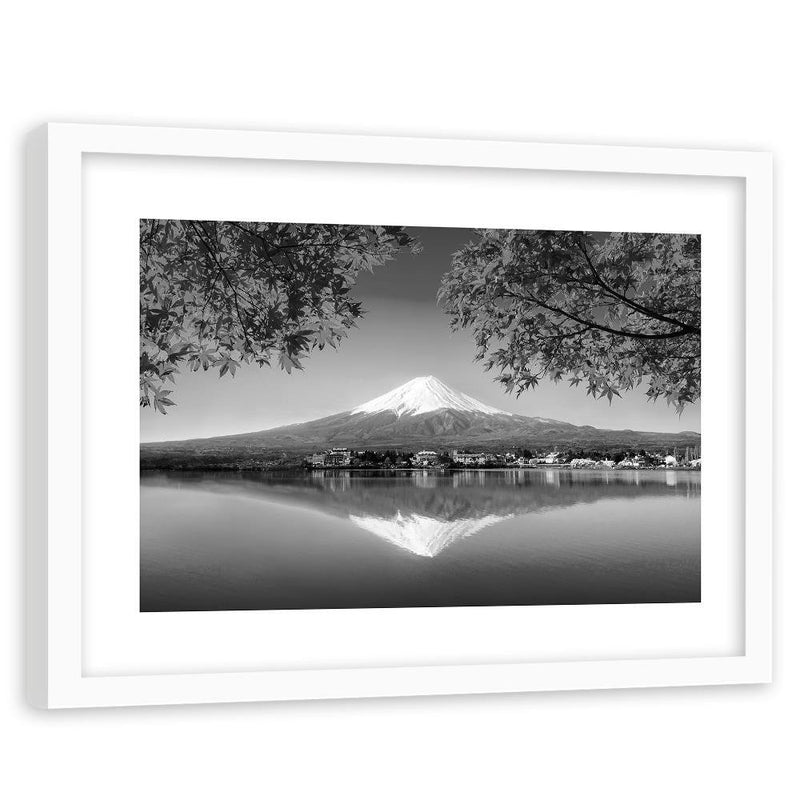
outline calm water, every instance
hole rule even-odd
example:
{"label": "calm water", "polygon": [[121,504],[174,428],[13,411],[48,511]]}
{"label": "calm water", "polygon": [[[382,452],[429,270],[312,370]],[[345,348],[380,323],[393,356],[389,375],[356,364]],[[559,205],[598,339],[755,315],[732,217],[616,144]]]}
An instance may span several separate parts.
{"label": "calm water", "polygon": [[141,482],[141,611],[673,602],[700,601],[700,474],[695,472],[633,471],[507,470],[503,471],[372,473],[356,472],[230,473],[165,472],[143,474]]}

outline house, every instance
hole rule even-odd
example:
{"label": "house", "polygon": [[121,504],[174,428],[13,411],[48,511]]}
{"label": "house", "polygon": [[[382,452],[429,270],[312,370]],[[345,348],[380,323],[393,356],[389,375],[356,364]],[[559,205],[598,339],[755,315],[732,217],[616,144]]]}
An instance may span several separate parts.
{"label": "house", "polygon": [[348,448],[340,448],[342,447],[329,450],[325,463],[326,466],[348,466],[351,462],[352,459],[351,452]]}
{"label": "house", "polygon": [[561,453],[553,451],[545,456],[545,457],[539,460],[541,463],[549,465],[559,463]]}
{"label": "house", "polygon": [[437,464],[439,460],[439,456],[436,451],[426,450],[422,450],[412,457],[412,461],[415,466],[429,466]]}
{"label": "house", "polygon": [[351,451],[347,448],[334,448],[324,452],[314,453],[306,460],[312,468],[345,467],[350,465],[352,461],[352,456]]}
{"label": "house", "polygon": [[467,466],[484,466],[487,461],[486,453],[461,453],[457,451],[454,451],[452,457],[455,463]]}

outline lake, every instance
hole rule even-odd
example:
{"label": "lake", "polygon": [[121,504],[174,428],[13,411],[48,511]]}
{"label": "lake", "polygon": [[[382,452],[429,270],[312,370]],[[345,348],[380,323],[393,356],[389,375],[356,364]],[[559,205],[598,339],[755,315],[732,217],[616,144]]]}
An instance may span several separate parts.
{"label": "lake", "polygon": [[437,606],[700,602],[700,472],[537,469],[377,472],[350,471],[234,472],[143,472],[141,479],[141,611],[162,611]]}

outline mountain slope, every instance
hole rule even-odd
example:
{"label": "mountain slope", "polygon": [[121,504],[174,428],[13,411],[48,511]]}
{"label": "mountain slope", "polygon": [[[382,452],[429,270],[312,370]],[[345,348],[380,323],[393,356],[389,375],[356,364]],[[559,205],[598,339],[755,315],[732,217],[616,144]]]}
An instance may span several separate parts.
{"label": "mountain slope", "polygon": [[354,449],[504,449],[512,447],[599,448],[680,447],[699,444],[700,435],[690,431],[675,434],[626,430],[608,430],[576,425],[547,418],[519,415],[494,408],[451,388],[431,375],[414,379],[391,391],[353,409],[316,420],[249,433],[203,439],[143,444],[141,448],[142,466],[155,466],[182,458],[211,464],[256,458],[271,453],[303,453],[336,446]]}

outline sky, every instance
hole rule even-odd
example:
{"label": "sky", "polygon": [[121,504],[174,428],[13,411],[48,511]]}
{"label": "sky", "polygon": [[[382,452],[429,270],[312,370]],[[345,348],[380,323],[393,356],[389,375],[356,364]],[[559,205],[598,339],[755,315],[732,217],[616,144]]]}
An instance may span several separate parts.
{"label": "sky", "polygon": [[700,405],[688,406],[680,416],[662,400],[648,402],[643,388],[614,399],[613,404],[587,396],[584,388],[546,382],[519,397],[505,392],[474,358],[476,348],[468,331],[450,332],[447,315],[435,303],[442,275],[449,269],[452,254],[471,238],[472,230],[453,228],[408,228],[422,243],[424,251],[415,257],[405,252],[373,273],[361,272],[352,294],[363,303],[365,316],[338,348],[313,352],[304,362],[304,369],[288,375],[277,368],[242,367],[233,378],[212,372],[179,373],[171,398],[177,403],[165,417],[150,408],[140,409],[141,441],[155,441],[203,437],[255,431],[318,418],[351,409],[418,376],[434,375],[445,383],[489,405],[520,414],[553,418],[574,424],[668,432],[700,429]]}

